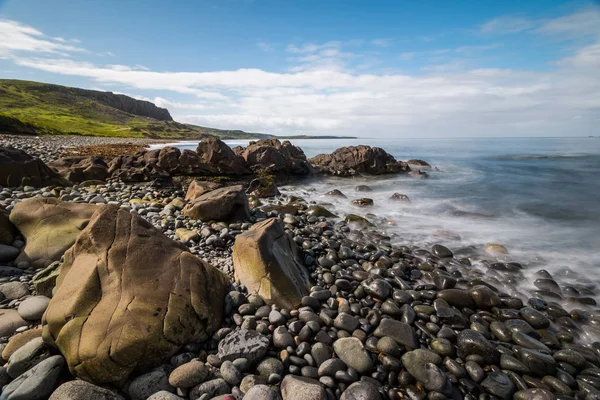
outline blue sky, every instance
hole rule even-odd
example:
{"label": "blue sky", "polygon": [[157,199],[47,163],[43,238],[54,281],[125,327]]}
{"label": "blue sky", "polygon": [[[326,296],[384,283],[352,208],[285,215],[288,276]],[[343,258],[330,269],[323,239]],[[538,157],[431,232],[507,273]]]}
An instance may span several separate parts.
{"label": "blue sky", "polygon": [[589,1],[309,1],[232,0],[210,1],[70,1],[0,0],[0,77],[35,80],[123,93],[167,107],[176,120],[214,127],[280,134],[349,134],[367,137],[561,136],[597,135],[600,124],[600,3]]}

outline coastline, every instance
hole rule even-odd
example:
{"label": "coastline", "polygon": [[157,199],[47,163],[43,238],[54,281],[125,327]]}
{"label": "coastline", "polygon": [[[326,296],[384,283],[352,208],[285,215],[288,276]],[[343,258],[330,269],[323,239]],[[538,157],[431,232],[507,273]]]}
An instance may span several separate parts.
{"label": "coastline", "polygon": [[[283,393],[299,385],[318,394],[318,398],[343,398],[343,393],[368,393],[374,398],[397,398],[412,396],[466,397],[471,390],[484,391],[500,397],[532,389],[532,382],[546,382],[548,392],[575,390],[575,385],[564,387],[554,380],[560,365],[574,379],[585,382],[584,365],[595,371],[600,362],[594,346],[587,346],[598,339],[593,288],[557,283],[546,270],[533,275],[534,297],[523,296],[518,284],[527,279],[524,266],[500,245],[471,249],[471,253],[455,253],[449,231],[427,246],[395,244],[402,239],[385,229],[395,223],[368,207],[355,207],[355,214],[333,216],[335,201],[348,203],[352,200],[334,192],[335,183],[347,178],[335,178],[329,191],[311,195],[311,187],[282,186],[280,195],[255,200],[250,219],[242,222],[200,221],[182,213],[186,187],[157,187],[139,183],[123,183],[109,177],[108,182],[84,186],[73,185],[55,193],[50,188],[3,188],[1,204],[11,211],[14,205],[28,198],[59,198],[67,203],[114,204],[147,220],[166,237],[173,239],[233,278],[235,263],[233,253],[236,239],[261,222],[274,217],[295,243],[283,246],[285,258],[296,258],[306,267],[311,286],[298,295],[300,302],[292,307],[266,304],[264,298],[248,293],[246,285],[234,284],[229,287],[224,306],[223,322],[213,336],[202,344],[188,344],[179,354],[192,353],[197,361],[182,359],[166,362],[160,376],[166,376],[160,389],[178,388],[184,396],[208,393],[207,384],[220,385],[222,391],[251,390],[242,380],[251,376],[256,386],[269,385]],[[241,357],[228,355],[221,344],[247,330],[253,331],[264,344],[265,353],[245,367]],[[190,389],[170,385],[173,372],[191,362],[201,362],[208,371],[204,378]],[[62,141],[12,142],[48,160],[62,154],[69,138]],[[26,282],[32,294],[34,269],[28,265],[17,278],[0,278],[4,282]],[[77,142],[77,146],[109,145],[115,141],[94,140]],[[137,148],[153,148],[157,141],[130,141]],[[149,372],[132,378],[134,388],[147,380]],[[502,364],[500,354],[514,358],[517,363]],[[10,308],[21,305],[20,298],[2,304]],[[350,197],[370,197],[364,188]],[[12,141],[0,136],[3,145]],[[303,250],[297,257],[295,247]]]}

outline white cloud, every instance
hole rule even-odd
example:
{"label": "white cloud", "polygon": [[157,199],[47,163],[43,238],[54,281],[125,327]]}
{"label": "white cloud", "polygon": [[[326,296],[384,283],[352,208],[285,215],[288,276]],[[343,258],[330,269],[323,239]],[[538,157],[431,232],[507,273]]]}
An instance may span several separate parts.
{"label": "white cloud", "polygon": [[[169,108],[177,120],[201,125],[268,133],[345,134],[364,136],[476,136],[596,134],[595,128],[600,120],[600,42],[577,49],[554,64],[549,71],[529,71],[514,69],[464,69],[464,65],[436,65],[426,73],[408,74],[391,69],[384,73],[367,73],[358,71],[354,66],[369,61],[367,53],[345,51],[348,46],[359,46],[363,43],[332,41],[288,46],[287,52],[296,67],[288,73],[282,73],[256,69],[202,72],[154,71],[139,65],[101,65],[51,55],[43,57],[45,50],[31,50],[35,55],[11,54],[12,61],[21,66],[64,75],[87,78],[99,85],[115,85],[122,90],[134,89],[161,92],[161,97],[152,96],[157,105]],[[434,50],[441,54],[467,55],[490,48],[492,44],[484,46],[471,46]],[[20,25],[25,36],[45,40],[41,32]],[[167,99],[163,92],[170,92],[178,95],[178,101]],[[402,58],[409,59],[419,53],[405,53]]]}
{"label": "white cloud", "polygon": [[536,25],[534,20],[525,17],[511,16],[503,16],[491,20],[485,23],[480,26],[480,32],[487,34],[509,34],[518,33],[532,28]]}
{"label": "white cloud", "polygon": [[371,45],[372,44],[379,47],[387,47],[391,45],[392,41],[391,39],[379,38],[381,39],[375,39],[371,41]]}
{"label": "white cloud", "polygon": [[76,46],[69,44],[69,40],[62,38],[55,38],[47,36],[35,28],[25,25],[15,21],[4,19],[0,19],[0,57],[8,57],[17,53],[24,52],[47,53],[66,55],[71,52],[84,52],[85,50]]}
{"label": "white cloud", "polygon": [[550,20],[544,21],[536,31],[538,33],[552,35],[567,35],[567,37],[586,35],[600,36],[600,10],[597,8],[590,8],[568,15]]}

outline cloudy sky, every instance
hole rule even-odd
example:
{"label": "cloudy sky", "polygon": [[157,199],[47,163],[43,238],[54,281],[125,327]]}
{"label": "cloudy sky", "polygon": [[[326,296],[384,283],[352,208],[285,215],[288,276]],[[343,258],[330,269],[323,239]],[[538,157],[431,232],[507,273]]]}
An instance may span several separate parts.
{"label": "cloudy sky", "polygon": [[213,127],[279,134],[350,135],[368,137],[571,136],[600,135],[600,3],[596,1],[472,1],[234,0],[193,1],[65,0],[0,0],[0,77],[41,81],[121,93],[152,101],[169,109],[175,120]]}

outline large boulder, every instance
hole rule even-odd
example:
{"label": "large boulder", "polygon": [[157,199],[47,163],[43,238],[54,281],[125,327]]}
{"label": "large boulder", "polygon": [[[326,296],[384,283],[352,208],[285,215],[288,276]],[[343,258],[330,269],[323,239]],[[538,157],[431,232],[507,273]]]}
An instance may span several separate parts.
{"label": "large boulder", "polygon": [[235,154],[229,146],[214,136],[201,140],[195,152],[200,156],[203,161],[209,168],[209,172],[214,175],[233,175],[235,176],[246,175],[250,173],[243,160]]}
{"label": "large boulder", "polygon": [[65,253],[54,295],[42,319],[44,340],[56,346],[65,357],[72,373],[82,379],[100,384],[121,385],[132,371],[145,369],[160,364],[185,344],[204,340],[221,326],[223,305],[228,283],[227,277],[221,272],[188,252],[185,246],[168,238],[144,219],[112,205],[100,207],[73,246]]}
{"label": "large boulder", "polygon": [[115,158],[108,163],[108,171],[113,178],[117,178],[125,182],[141,182],[150,181],[170,176],[169,173],[160,168],[157,164],[148,161],[148,159],[159,159],[157,158],[149,157],[145,158],[145,152],[140,152],[134,155],[124,155]]}
{"label": "large boulder", "polygon": [[208,181],[203,181],[194,179],[190,184],[186,193],[185,200],[192,201],[204,194],[211,191],[215,190],[221,187],[221,185],[217,183]]}
{"label": "large boulder", "polygon": [[352,176],[362,174],[378,175],[382,174],[404,172],[408,171],[408,167],[405,163],[398,161],[391,155],[381,148],[361,145],[340,148],[329,154],[320,154],[310,159],[310,162],[317,167],[319,172],[330,175],[343,176]]}
{"label": "large boulder", "polygon": [[265,139],[250,143],[244,150],[236,149],[236,152],[244,158],[248,167],[255,171],[265,171],[276,174],[293,175],[308,175],[312,173],[312,168],[301,148],[293,145],[288,141],[281,142],[275,139]]}
{"label": "large boulder", "polygon": [[46,186],[67,184],[68,183],[42,161],[38,158],[34,158],[25,152],[11,147],[0,147],[0,186],[12,187],[27,186],[41,187]]}
{"label": "large boulder", "polygon": [[0,206],[0,245],[8,245],[12,243],[14,239],[17,234],[17,231],[15,227],[10,221],[9,216],[9,212]]}
{"label": "large boulder", "polygon": [[201,195],[186,205],[183,211],[184,215],[196,220],[207,221],[245,221],[250,219],[248,201],[242,185],[234,185],[210,191]]}
{"label": "large boulder", "polygon": [[254,225],[251,229],[237,236],[233,248],[233,260],[236,279],[246,286],[249,293],[259,294],[267,303],[290,309],[300,304],[302,297],[308,294],[309,281],[307,272],[300,258],[300,250],[284,229],[283,223],[279,219],[271,218]]}
{"label": "large boulder", "polygon": [[64,157],[46,164],[49,166],[64,178],[75,183],[80,183],[84,181],[94,180],[103,181],[109,177],[108,166],[104,160],[100,157]]}
{"label": "large boulder", "polygon": [[98,206],[89,204],[66,202],[53,198],[30,198],[15,205],[10,215],[10,220],[26,239],[26,246],[18,257],[16,262],[27,261],[36,268],[43,268],[60,259],[64,252],[71,247],[80,233],[87,225],[93,213],[97,210]]}

